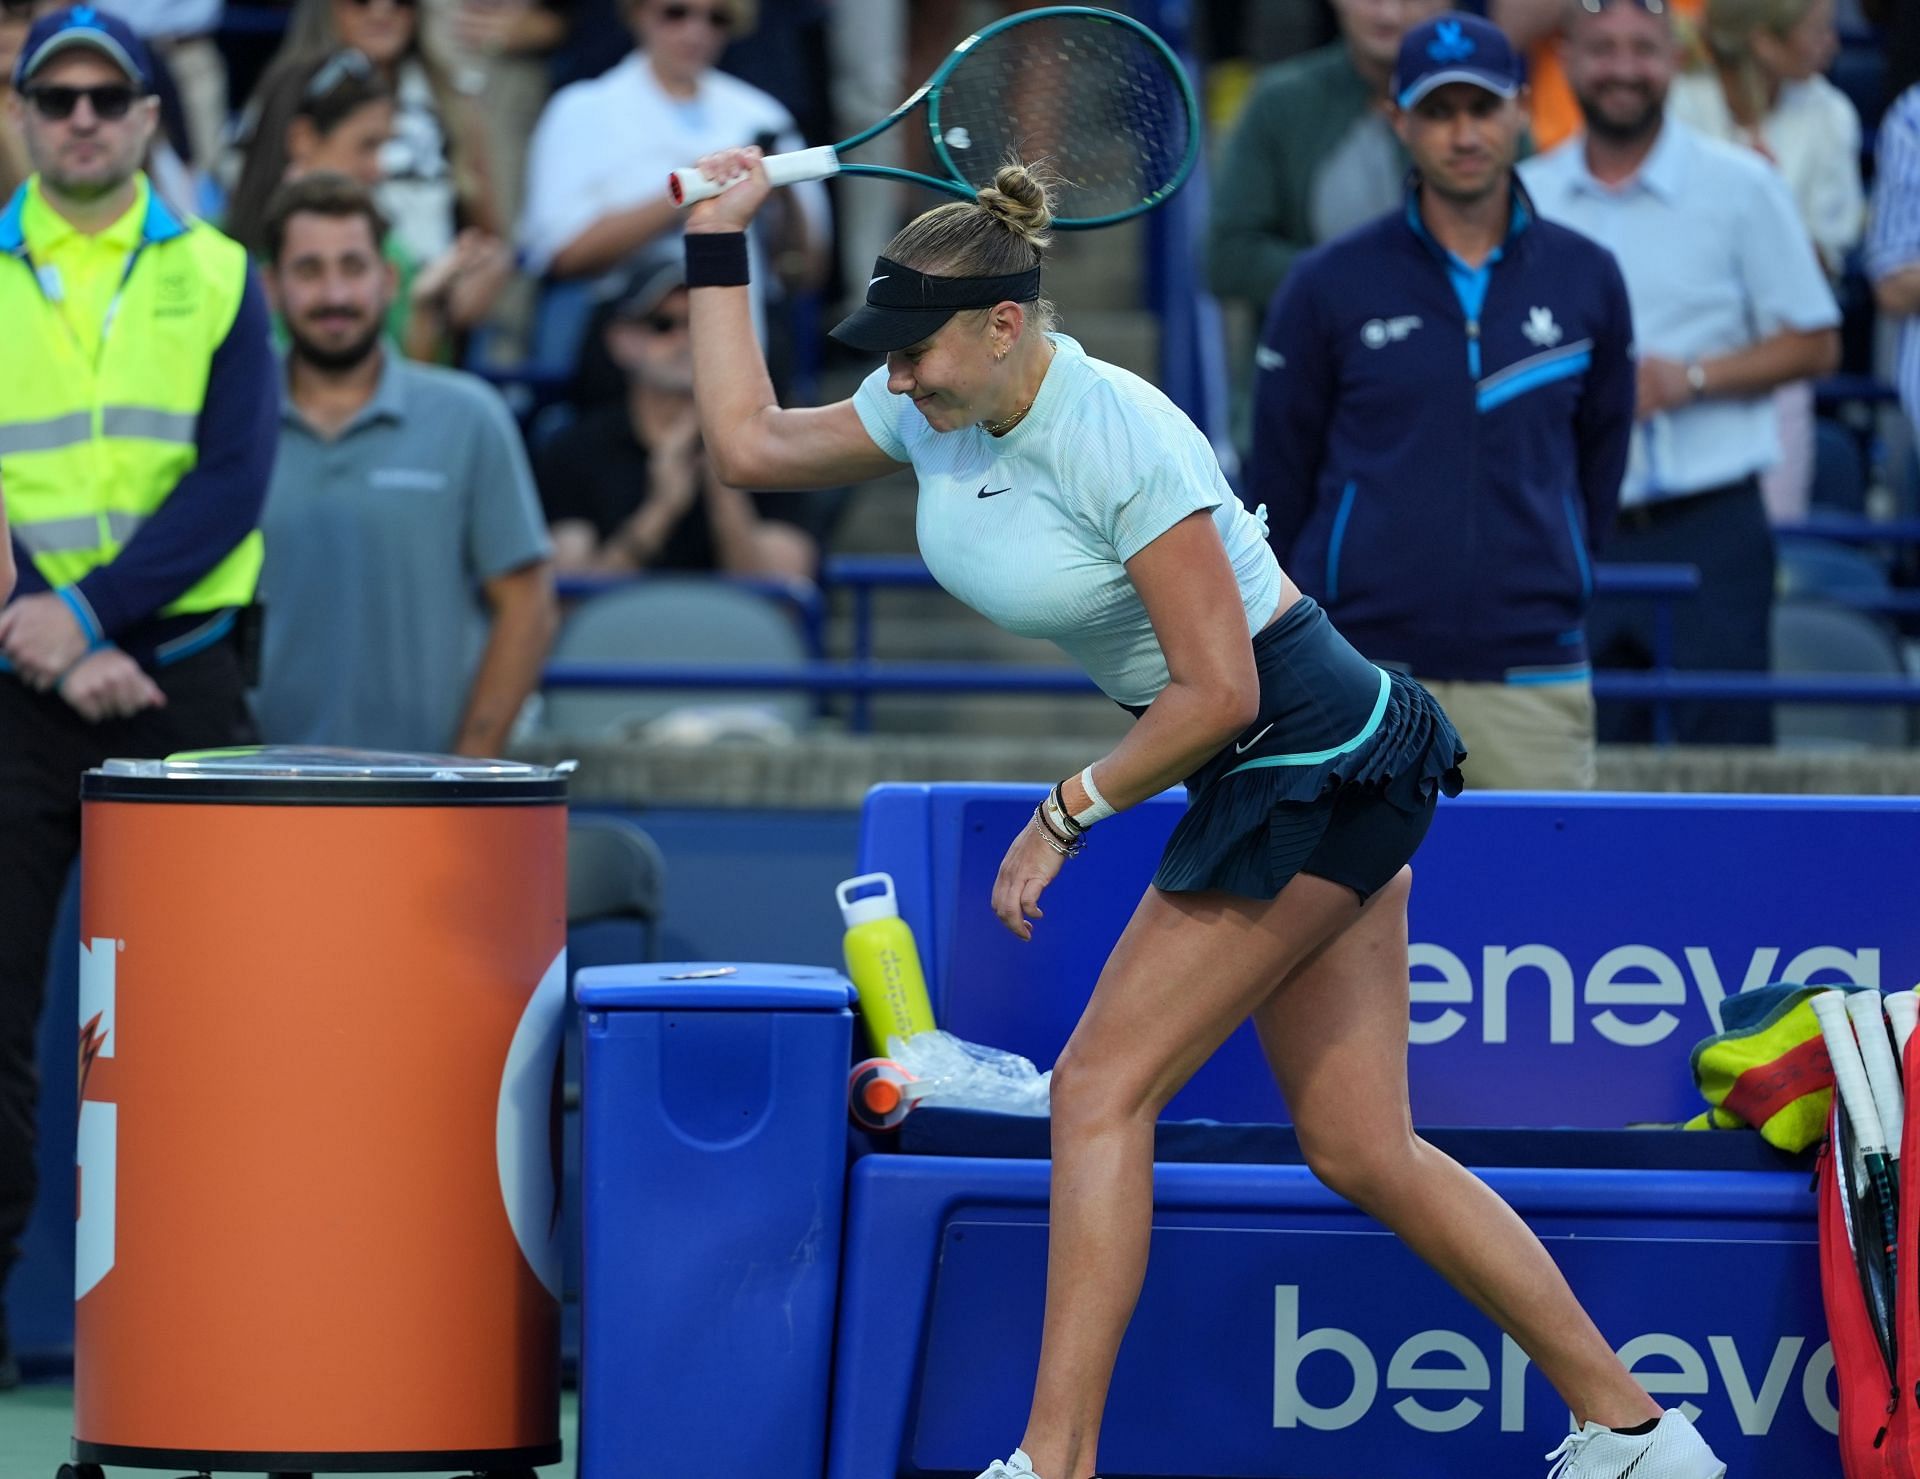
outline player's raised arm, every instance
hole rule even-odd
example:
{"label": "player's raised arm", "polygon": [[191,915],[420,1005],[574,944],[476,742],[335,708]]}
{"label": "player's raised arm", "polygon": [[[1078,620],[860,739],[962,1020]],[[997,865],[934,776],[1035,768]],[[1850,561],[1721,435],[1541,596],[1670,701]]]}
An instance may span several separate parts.
{"label": "player's raised arm", "polygon": [[706,452],[722,480],[732,486],[759,489],[793,489],[831,486],[886,475],[902,466],[873,443],[849,399],[818,408],[784,409],[778,405],[760,345],[753,332],[747,284],[750,267],[745,231],[770,188],[756,147],[717,152],[698,161],[700,170],[715,181],[739,180],[731,189],[693,206],[687,215],[686,248],[696,398]]}

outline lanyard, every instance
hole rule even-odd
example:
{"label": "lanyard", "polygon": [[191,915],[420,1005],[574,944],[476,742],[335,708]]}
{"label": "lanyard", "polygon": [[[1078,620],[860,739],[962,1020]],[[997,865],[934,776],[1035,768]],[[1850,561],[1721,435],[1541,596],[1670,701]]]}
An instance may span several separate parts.
{"label": "lanyard", "polygon": [[44,299],[56,311],[80,355],[97,371],[134,267],[146,246],[143,240],[128,253],[118,283],[103,320],[98,342],[90,353],[65,308],[66,296],[57,268],[38,264],[29,250],[22,246],[21,255]]}

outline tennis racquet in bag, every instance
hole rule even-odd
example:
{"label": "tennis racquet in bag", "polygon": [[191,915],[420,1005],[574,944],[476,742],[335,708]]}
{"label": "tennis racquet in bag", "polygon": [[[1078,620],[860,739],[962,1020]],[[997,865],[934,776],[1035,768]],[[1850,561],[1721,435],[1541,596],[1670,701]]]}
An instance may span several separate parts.
{"label": "tennis racquet in bag", "polygon": [[[962,41],[921,88],[881,121],[837,144],[770,156],[762,162],[773,185],[784,185],[842,174],[905,180],[970,201],[1009,160],[1047,163],[1061,180],[1053,224],[1058,229],[1087,229],[1113,224],[1157,207],[1179,189],[1194,167],[1202,139],[1197,100],[1178,58],[1149,27],[1116,12],[1084,6],[1050,6],[1009,16]],[[938,175],[844,160],[846,154],[917,112],[922,114]],[[688,166],[672,173],[668,184],[675,202],[683,207],[727,189]]]}

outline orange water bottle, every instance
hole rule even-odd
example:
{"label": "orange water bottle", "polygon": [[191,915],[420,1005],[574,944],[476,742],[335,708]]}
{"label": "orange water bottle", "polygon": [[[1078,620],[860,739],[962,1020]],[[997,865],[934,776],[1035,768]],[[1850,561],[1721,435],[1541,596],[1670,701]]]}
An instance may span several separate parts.
{"label": "orange water bottle", "polygon": [[[875,1053],[886,1055],[892,1038],[906,1039],[936,1026],[918,953],[910,927],[900,916],[892,877],[883,871],[849,879],[839,884],[835,894],[845,921],[844,953],[849,977],[857,989],[859,1011]],[[877,886],[878,892],[855,893]]]}

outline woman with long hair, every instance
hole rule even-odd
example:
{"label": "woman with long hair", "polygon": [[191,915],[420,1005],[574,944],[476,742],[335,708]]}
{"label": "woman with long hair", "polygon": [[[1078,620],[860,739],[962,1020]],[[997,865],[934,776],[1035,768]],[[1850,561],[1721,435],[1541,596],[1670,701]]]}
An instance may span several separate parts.
{"label": "woman with long hair", "polygon": [[[386,79],[364,54],[349,48],[326,53],[295,54],[280,59],[262,80],[257,92],[251,142],[222,227],[257,257],[264,254],[266,205],[282,183],[321,171],[343,175],[376,192],[385,179],[385,163],[395,124],[396,102]],[[387,237],[387,253],[400,282],[388,327],[393,338],[410,358],[432,361],[448,358],[457,336],[483,322],[512,274],[512,257],[502,242],[468,229],[436,259],[422,264],[393,233]]]}
{"label": "woman with long hair", "polygon": [[297,0],[278,59],[294,55],[356,50],[368,58],[392,92],[396,109],[393,135],[384,153],[385,175],[376,196],[399,238],[418,262],[436,261],[454,241],[463,225],[499,238],[506,231],[495,201],[482,121],[474,101],[460,91],[442,63],[422,44],[418,0]]}

